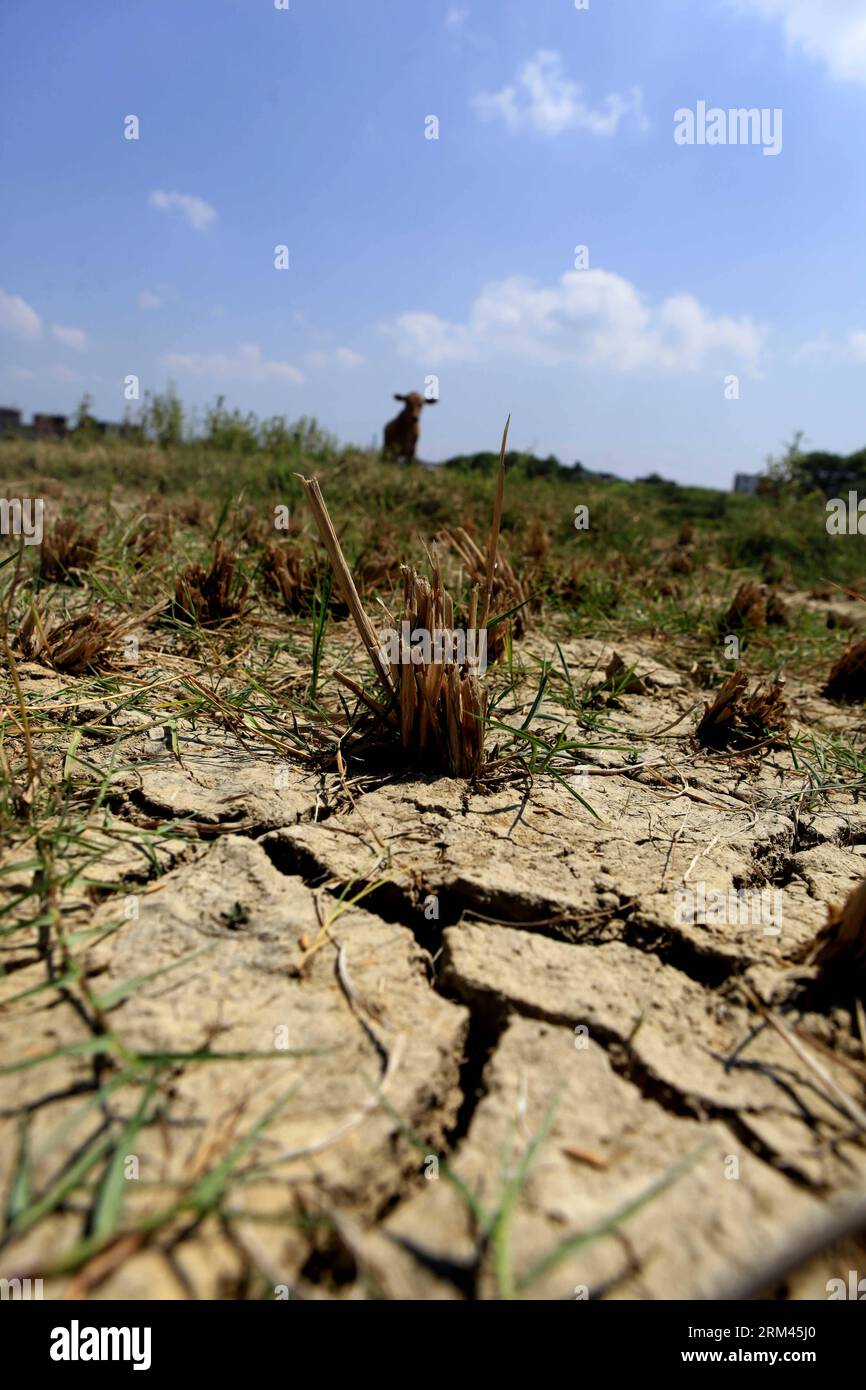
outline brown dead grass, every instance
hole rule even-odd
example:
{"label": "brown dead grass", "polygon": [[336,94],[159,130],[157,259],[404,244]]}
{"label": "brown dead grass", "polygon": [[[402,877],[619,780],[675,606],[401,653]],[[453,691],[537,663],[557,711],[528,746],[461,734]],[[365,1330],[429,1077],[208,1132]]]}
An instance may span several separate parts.
{"label": "brown dead grass", "polygon": [[[404,587],[402,609],[396,620],[400,639],[397,661],[383,651],[363,607],[316,480],[302,479],[339,588],[372,662],[384,694],[384,703],[377,702],[345,675],[336,671],[335,676],[361,700],[364,712],[349,731],[351,748],[355,753],[374,742],[389,744],[397,733],[402,757],[407,764],[463,778],[474,778],[483,766],[487,695],[476,670],[448,659],[425,659],[424,647],[413,641],[414,635],[448,633],[454,630],[454,602],[443,586],[438,556],[434,558],[432,582],[407,565],[402,567]],[[470,603],[469,627],[477,627],[480,589],[474,587]],[[403,643],[404,623],[407,627],[408,642]]]}
{"label": "brown dead grass", "polygon": [[149,515],[142,519],[142,523],[130,536],[127,542],[127,549],[136,568],[143,566],[154,559],[159,553],[168,548],[172,540],[174,532],[174,518],[170,509],[156,515]]}
{"label": "brown dead grass", "polygon": [[[413,764],[447,770],[453,777],[474,778],[483,765],[487,695],[476,671],[467,666],[458,667],[454,661],[429,662],[404,660],[390,668],[395,687],[401,747]],[[432,583],[409,566],[403,567],[404,595],[400,624],[408,621],[410,632],[451,632],[454,627],[453,600],[443,586],[438,559],[434,561]],[[477,623],[478,591],[475,587],[470,601],[469,628],[474,629]]]}
{"label": "brown dead grass", "polygon": [[211,565],[207,571],[198,563],[190,563],[176,578],[172,615],[178,620],[188,623],[195,622],[202,626],[213,626],[242,616],[246,609],[249,585],[247,580],[241,580],[237,573],[237,556],[221,542],[217,540]]}
{"label": "brown dead grass", "polygon": [[271,542],[267,547],[263,561],[263,574],[268,587],[279,594],[286,612],[297,613],[308,610],[315,587],[315,578],[306,562],[301,546],[296,543],[281,543]]}
{"label": "brown dead grass", "polygon": [[832,667],[821,693],[827,698],[839,702],[852,703],[866,701],[866,638],[856,643],[849,645]]}
{"label": "brown dead grass", "polygon": [[804,956],[805,961],[818,967],[820,977],[836,977],[841,973],[860,993],[866,985],[866,879],[852,891],[843,906],[831,906],[828,911],[828,920]]}
{"label": "brown dead grass", "polygon": [[751,582],[745,582],[738,588],[732,601],[722,620],[723,628],[729,632],[747,628],[757,628],[767,626],[766,603],[760,587]]}
{"label": "brown dead grass", "polygon": [[67,674],[77,675],[104,669],[111,661],[113,641],[117,634],[117,626],[93,609],[47,628],[44,614],[32,604],[17,632],[16,645],[27,660],[35,661]]}
{"label": "brown dead grass", "polygon": [[787,609],[776,590],[771,587],[762,587],[748,580],[739,586],[729,607],[720,620],[720,630],[726,633],[752,629],[762,629],[768,626],[787,626],[789,621]]}
{"label": "brown dead grass", "polygon": [[40,553],[40,577],[48,582],[81,584],[81,574],[89,569],[97,554],[101,528],[86,533],[74,518],[60,517],[43,538]]}
{"label": "brown dead grass", "polygon": [[[509,624],[514,638],[520,638],[525,631],[527,594],[522,581],[507,556],[498,553],[490,592],[493,617],[518,609],[510,618],[490,629],[488,633],[488,652],[491,660],[497,660],[503,655]],[[443,530],[436,539],[440,544],[448,547],[459,557],[471,585],[481,588],[486,582],[487,558],[479,545],[464,527],[456,527],[451,530]]]}
{"label": "brown dead grass", "polygon": [[747,689],[748,683],[745,672],[736,671],[725,680],[712,702],[705,704],[705,710],[696,730],[696,739],[704,746],[721,749],[734,745],[769,740],[774,743],[779,736],[787,732],[789,725],[782,684],[779,680],[768,686],[757,686],[750,694]]}

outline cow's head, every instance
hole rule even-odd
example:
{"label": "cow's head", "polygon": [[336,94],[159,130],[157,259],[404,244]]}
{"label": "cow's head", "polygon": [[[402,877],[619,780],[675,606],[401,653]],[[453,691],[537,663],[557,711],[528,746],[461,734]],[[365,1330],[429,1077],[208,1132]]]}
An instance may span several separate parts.
{"label": "cow's head", "polygon": [[405,409],[412,417],[414,420],[419,421],[423,406],[436,404],[436,399],[429,399],[420,393],[415,392],[405,394],[395,393],[394,399],[404,403]]}

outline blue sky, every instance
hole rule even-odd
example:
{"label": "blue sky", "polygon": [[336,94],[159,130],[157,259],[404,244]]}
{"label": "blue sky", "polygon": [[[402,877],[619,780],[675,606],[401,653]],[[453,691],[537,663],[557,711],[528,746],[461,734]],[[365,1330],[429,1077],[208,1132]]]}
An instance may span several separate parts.
{"label": "blue sky", "polygon": [[[423,418],[421,456],[431,460],[496,446],[506,412],[513,413],[512,443],[631,478],[654,470],[683,481],[725,486],[801,428],[813,446],[846,452],[866,445],[866,284],[866,0],[589,0],[588,10],[563,0],[292,0],[287,12],[268,0],[2,0],[0,154],[6,214],[0,223],[0,404],[69,413],[87,389],[100,417],[121,419],[125,376],[157,391],[173,380],[185,402],[200,409],[217,397],[260,414],[313,415],[345,441],[371,443],[395,409],[391,397],[437,375],[441,402]],[[676,144],[675,111],[707,106],[782,111],[782,151],[766,156],[760,144]],[[288,245],[290,269],[274,269],[274,247]],[[124,139],[124,118],[138,116],[140,139]],[[588,247],[588,268],[575,269],[575,246]],[[427,117],[438,118],[438,139],[424,138]],[[738,377],[739,399],[725,398],[729,377]]]}

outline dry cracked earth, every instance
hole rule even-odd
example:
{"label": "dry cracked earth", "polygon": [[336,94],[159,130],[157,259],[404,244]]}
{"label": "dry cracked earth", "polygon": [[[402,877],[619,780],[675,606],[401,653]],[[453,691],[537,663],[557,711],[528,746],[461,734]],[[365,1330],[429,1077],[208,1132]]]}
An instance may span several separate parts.
{"label": "dry cracked earth", "polygon": [[[713,1299],[737,1291],[771,1255],[865,1185],[866,1161],[857,1092],[863,1045],[847,1009],[798,1006],[796,956],[863,873],[866,811],[842,792],[807,807],[788,753],[738,758],[699,750],[690,736],[701,691],[648,648],[616,648],[645,674],[641,691],[617,700],[615,749],[588,751],[579,789],[594,817],[551,775],[474,787],[441,777],[345,781],[281,759],[269,743],[209,723],[178,720],[175,739],[154,715],[113,703],[70,706],[69,724],[115,730],[121,745],[84,733],[75,755],[89,775],[111,774],[103,806],[68,852],[75,864],[59,890],[71,955],[51,954],[38,930],[4,936],[0,1055],[16,1065],[0,1076],[0,1171],[27,1183],[16,1208],[32,1214],[0,1248],[0,1273],[44,1275],[47,1295],[134,1299],[267,1297],[424,1299],[527,1298]],[[781,932],[762,921],[686,921],[676,907],[686,885],[716,891],[761,888],[781,894]],[[848,1254],[831,1250],[768,1292],[792,1298],[824,1298],[827,1278],[849,1268]],[[795,727],[850,729],[854,719],[806,690],[789,692]],[[604,663],[612,650],[589,640],[569,642],[563,652],[576,683]],[[22,665],[26,692],[61,705],[73,682]],[[33,881],[33,855],[18,852],[3,863],[6,905]],[[123,1186],[122,1223],[106,1241],[107,1193]],[[221,1200],[183,1205],[184,1195],[206,1189]],[[90,1009],[64,978],[72,970]]]}

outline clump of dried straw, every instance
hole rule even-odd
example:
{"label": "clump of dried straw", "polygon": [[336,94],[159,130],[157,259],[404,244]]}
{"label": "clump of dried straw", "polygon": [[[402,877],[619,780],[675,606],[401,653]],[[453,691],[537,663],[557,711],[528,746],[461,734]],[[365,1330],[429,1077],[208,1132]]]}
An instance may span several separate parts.
{"label": "clump of dried straw", "polygon": [[719,749],[756,741],[774,741],[789,728],[782,683],[778,680],[768,687],[759,686],[749,694],[745,673],[737,670],[724,681],[713,701],[705,705],[704,713],[696,729],[696,739],[703,745]]}
{"label": "clump of dried straw", "polygon": [[[403,604],[396,624],[399,660],[391,660],[364,610],[316,479],[301,479],[339,588],[377,675],[384,699],[375,701],[347,676],[337,673],[338,678],[361,699],[366,708],[365,724],[387,737],[398,744],[408,764],[466,779],[474,778],[483,766],[487,700],[477,655],[460,660],[446,642],[443,649],[414,641],[416,637],[454,632],[454,601],[443,585],[438,556],[432,558],[432,579],[418,574],[414,567],[402,566]],[[468,621],[469,632],[486,633],[494,581],[504,490],[505,455],[509,421],[502,439],[493,521],[486,557],[482,554],[483,592],[477,583],[471,593]]]}
{"label": "clump of dried straw", "polygon": [[50,582],[78,584],[83,583],[79,575],[90,567],[97,554],[101,527],[88,534],[74,518],[65,517],[57,520],[51,531],[46,533],[41,543],[40,556],[40,577]]}
{"label": "clump of dried straw", "polygon": [[31,603],[17,631],[14,644],[26,660],[37,662],[67,674],[79,675],[89,671],[102,671],[113,665],[117,642],[132,628],[138,626],[159,610],[161,604],[136,617],[116,621],[107,617],[96,607],[58,623],[48,624],[44,610]]}
{"label": "clump of dried straw", "polygon": [[[483,762],[487,693],[471,664],[460,667],[444,653],[442,662],[402,660],[389,666],[396,693],[395,706],[398,713],[401,746],[413,763],[447,769],[454,777],[471,778],[477,774]],[[432,583],[411,567],[403,566],[404,593],[399,632],[408,623],[410,653],[415,633],[451,633],[454,628],[453,600],[443,586],[438,558],[434,556]],[[472,592],[468,627],[474,631],[477,620],[478,586]]]}
{"label": "clump of dried straw", "polygon": [[804,963],[816,965],[820,978],[841,978],[852,987],[855,993],[862,993],[866,987],[866,879],[851,892],[843,906],[830,906],[826,923],[803,955]]}
{"label": "clump of dried straw", "polygon": [[[514,637],[520,637],[524,630],[524,614],[527,597],[524,587],[509,559],[498,553],[491,596],[497,614],[513,614],[512,629]],[[464,527],[441,531],[438,541],[448,545],[459,557],[472,584],[479,586],[486,580],[487,558],[481,548]],[[489,635],[490,653],[493,658],[499,657],[504,649],[508,623],[504,620],[491,628]]]}
{"label": "clump of dried straw", "polygon": [[206,571],[201,564],[191,563],[176,577],[172,615],[181,622],[212,626],[243,615],[247,605],[248,583],[236,574],[237,556],[221,542],[217,540],[210,569]]}
{"label": "clump of dried straw", "polygon": [[830,699],[841,702],[860,702],[866,699],[866,639],[848,646],[832,667],[821,693]]}
{"label": "clump of dried straw", "polygon": [[764,628],[769,625],[786,626],[788,622],[787,610],[775,589],[759,586],[748,580],[738,588],[730,606],[720,621],[720,629],[725,632]]}

